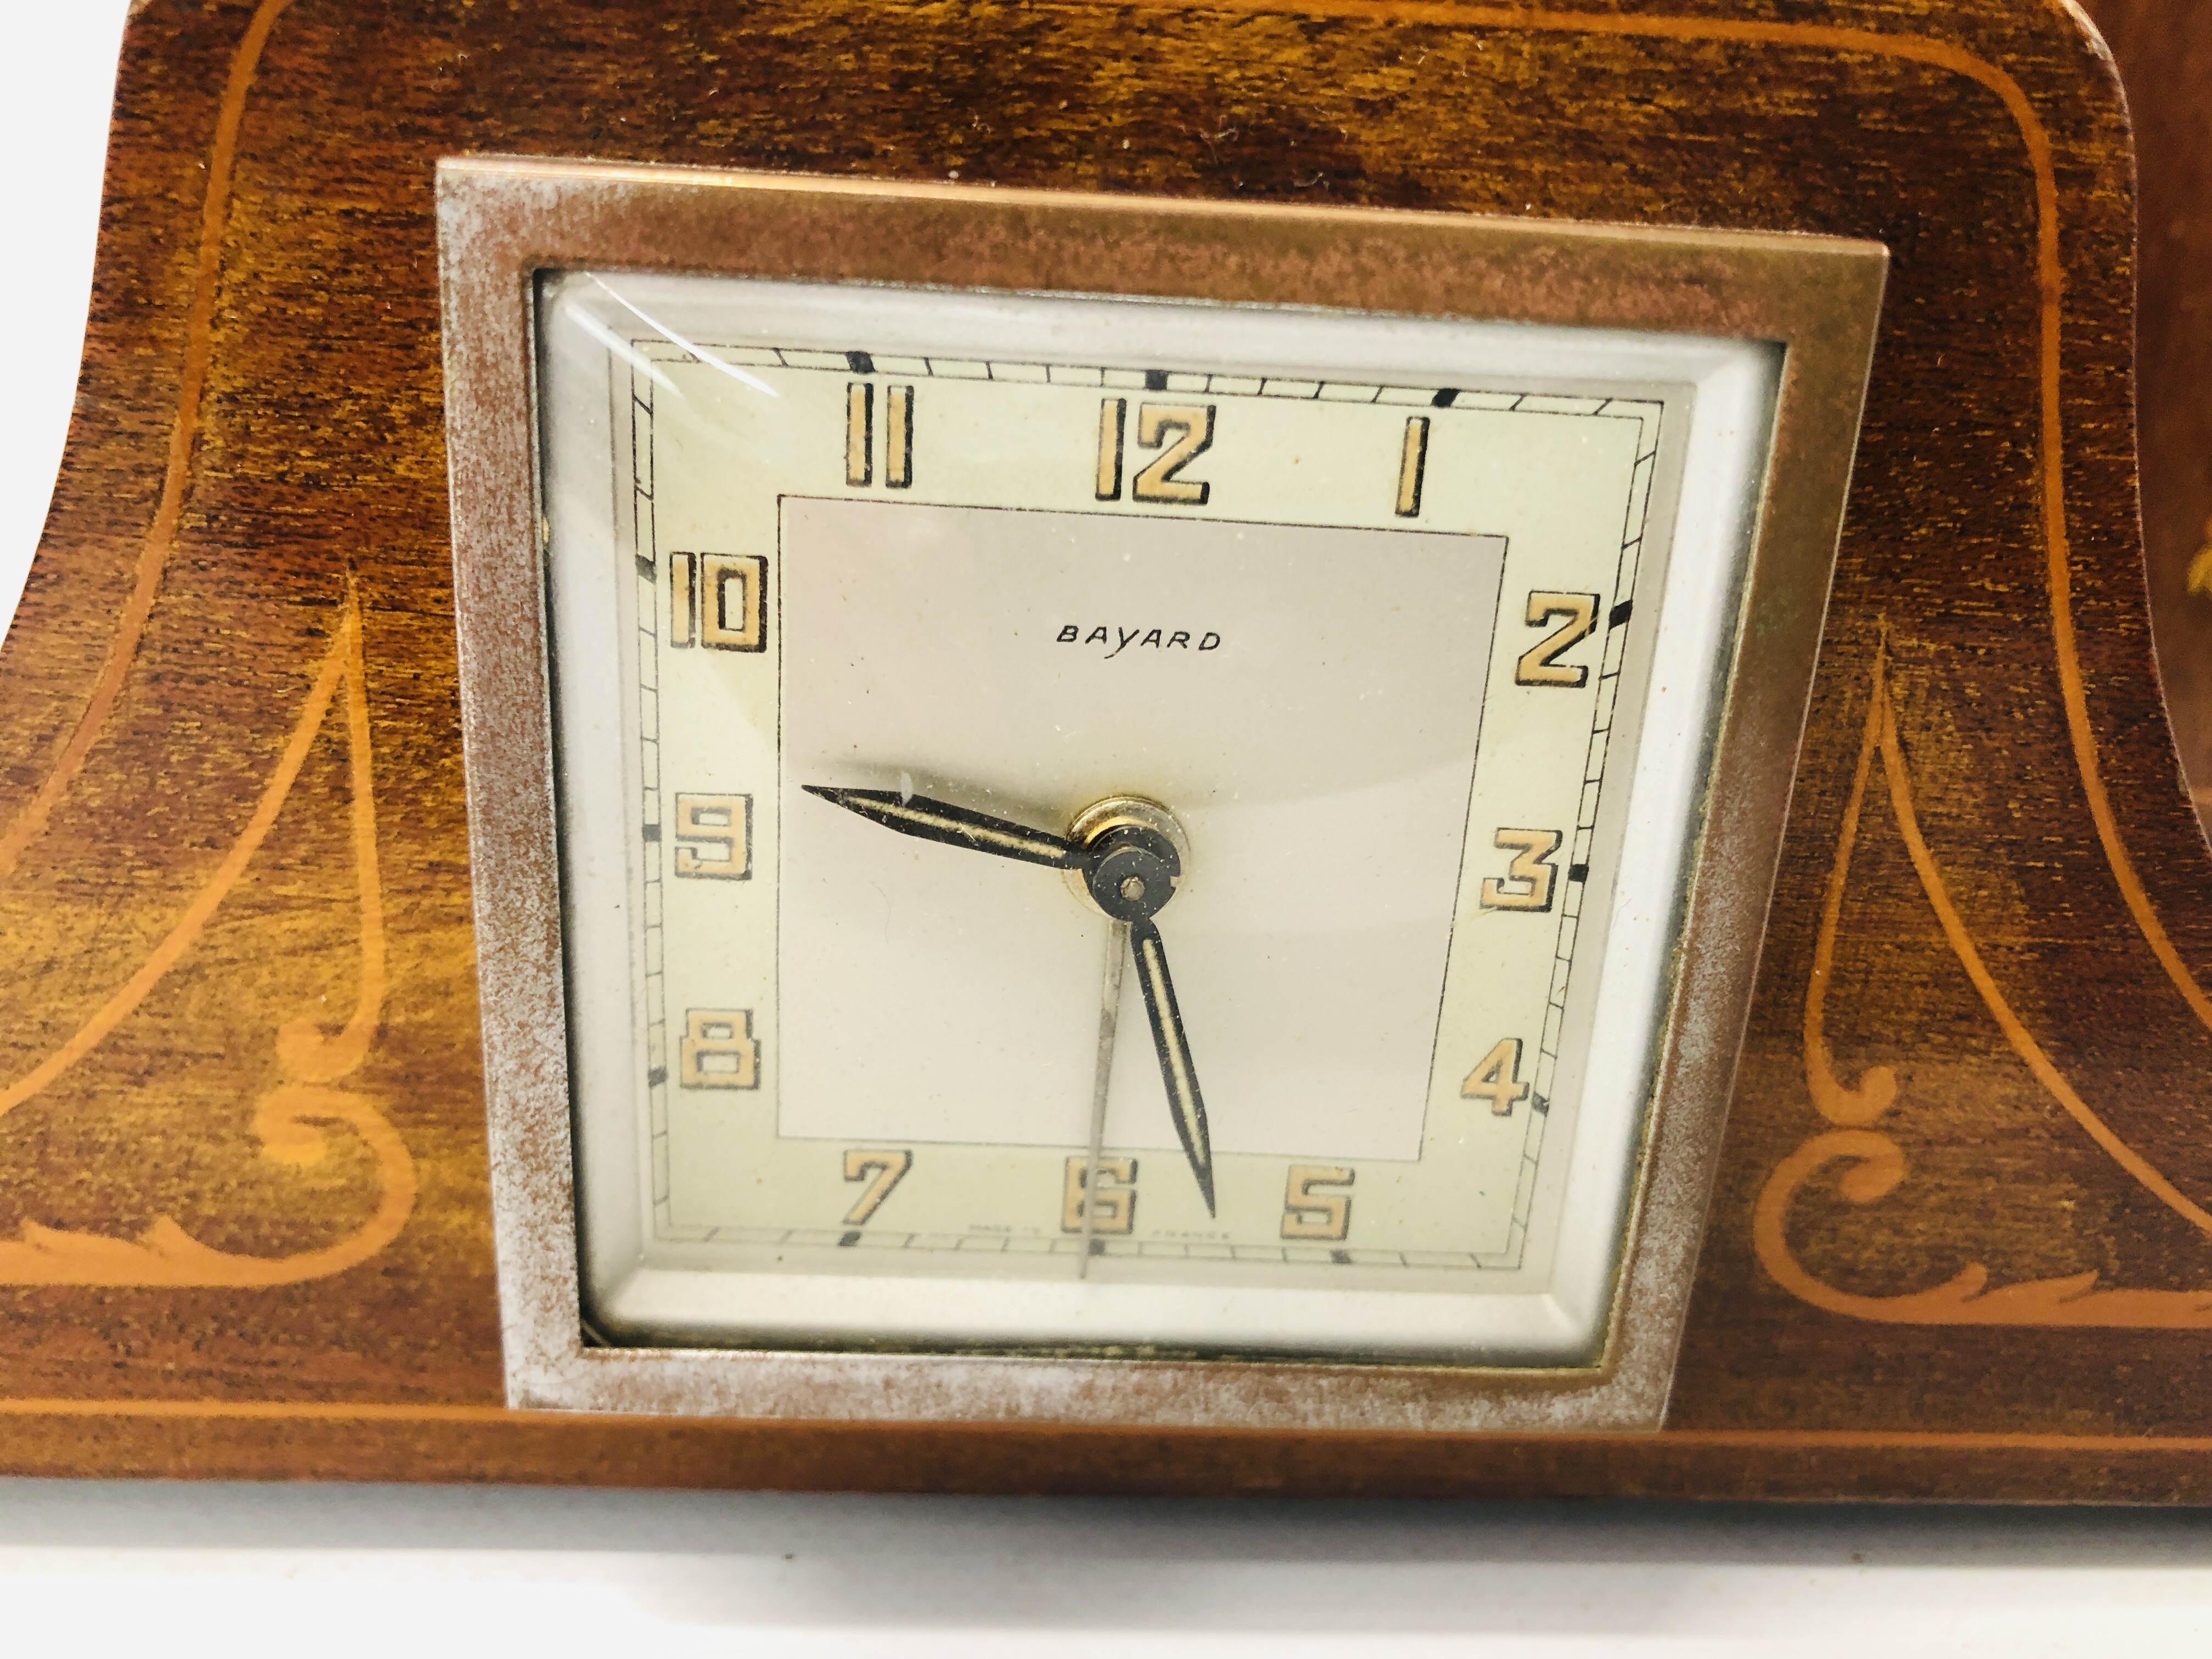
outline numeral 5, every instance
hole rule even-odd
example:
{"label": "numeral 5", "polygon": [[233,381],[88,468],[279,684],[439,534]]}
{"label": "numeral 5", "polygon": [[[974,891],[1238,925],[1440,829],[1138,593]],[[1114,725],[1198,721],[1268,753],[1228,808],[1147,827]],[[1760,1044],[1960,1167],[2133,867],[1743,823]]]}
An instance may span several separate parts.
{"label": "numeral 5", "polygon": [[1351,1187],[1354,1182],[1354,1170],[1344,1167],[1295,1165],[1289,1168],[1280,1235],[1282,1238],[1342,1241],[1347,1237],[1352,1200],[1348,1193],[1321,1191],[1325,1187]]}

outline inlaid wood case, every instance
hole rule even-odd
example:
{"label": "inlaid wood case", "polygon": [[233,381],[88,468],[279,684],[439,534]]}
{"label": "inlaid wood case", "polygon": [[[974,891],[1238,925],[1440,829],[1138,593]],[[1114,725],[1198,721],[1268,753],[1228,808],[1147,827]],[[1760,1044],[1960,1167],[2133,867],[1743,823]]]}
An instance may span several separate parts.
{"label": "inlaid wood case", "polygon": [[[1625,0],[1552,9],[1370,0],[921,5],[147,0],[125,36],[84,375],[54,507],[0,673],[0,1409],[13,1473],[538,1480],[902,1490],[2203,1499],[2212,1496],[2211,861],[2175,748],[2211,730],[2193,687],[2186,422],[2157,409],[2155,590],[2147,589],[2136,441],[2136,182],[2126,101],[2103,41],[2067,0]],[[555,720],[532,548],[559,538],[532,507],[529,434],[553,362],[529,341],[532,272],[630,236],[608,270],[1016,289],[1562,324],[1591,319],[1774,345],[1780,425],[1756,507],[1814,586],[1772,611],[1747,576],[1735,723],[1697,767],[1711,845],[1680,915],[1749,892],[1690,966],[1668,1062],[1710,1080],[1711,1108],[1650,1119],[1620,1249],[1633,1284],[1590,1374],[1639,1403],[1613,1415],[1401,1410],[1436,1360],[1115,1352],[1075,1340],[998,1393],[847,1366],[831,1341],[755,1395],[696,1352],[643,1394],[541,1387],[560,1370],[623,1364],[626,1338],[580,1315],[567,1070],[578,1060],[575,878],[550,873]],[[799,337],[764,356],[660,330],[621,410],[723,363],[836,423],[835,494],[920,480],[939,381],[1030,361],[977,348],[950,368]],[[1030,377],[1081,402],[1081,502],[1188,504],[1214,418],[1265,401],[1265,377],[1121,370],[1104,349]],[[655,641],[756,653],[782,623],[784,556],[659,544],[626,529]],[[1388,441],[1377,526],[1419,518],[1461,410],[1620,411],[1530,384],[1486,405],[1437,372],[1352,376]],[[675,183],[653,218],[543,189],[535,235],[475,290],[452,205],[469,178],[581,178],[580,162]],[[678,205],[686,167],[911,204],[838,236]],[[1294,1164],[1275,1264],[1362,1267],[1343,1231],[1382,1200],[1337,1168]],[[1180,224],[1275,226],[1187,283],[1083,268],[1060,211],[1126,226],[1128,270],[1159,269]],[[1582,685],[1534,630],[1625,625],[1633,607],[1572,591],[1483,599],[1534,685]],[[1503,829],[1485,903],[1525,908],[1596,866],[1547,831]],[[720,781],[666,803],[695,873],[755,845],[752,798]],[[1788,422],[1809,386],[1845,432],[1864,380],[1839,541]],[[816,1249],[858,1245],[911,1164],[857,1139]],[[677,1009],[678,1083],[751,1087],[740,1021]],[[1113,1267],[1088,1196],[1097,1128],[1036,1249]],[[1399,295],[1354,248],[1468,248],[1461,272]],[[1879,319],[1871,360],[1814,326],[1828,270]],[[2114,4],[2137,52],[2203,41],[2191,9]],[[2144,285],[2172,361],[2207,347],[2164,265]],[[1469,1097],[1534,1110],[1502,1046],[1469,1073]],[[1216,1206],[1202,1110],[1146,1177],[1189,1168]],[[1594,276],[1592,241],[1673,252]],[[650,473],[628,450],[612,473],[633,522]],[[989,281],[1019,238],[1053,279]],[[1751,779],[1794,780],[1765,831]],[[2170,727],[2150,628],[2179,665]],[[1663,416],[1619,439],[1632,467]],[[529,626],[495,636],[495,599]]]}

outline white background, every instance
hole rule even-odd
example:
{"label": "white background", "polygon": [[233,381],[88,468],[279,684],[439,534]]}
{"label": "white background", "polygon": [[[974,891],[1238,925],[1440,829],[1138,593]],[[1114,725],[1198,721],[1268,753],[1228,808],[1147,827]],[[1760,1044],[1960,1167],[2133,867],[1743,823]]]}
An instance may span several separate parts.
{"label": "white background", "polygon": [[[0,1641],[11,1654],[267,1652],[576,1653],[617,1639],[624,1654],[1165,1655],[1382,1656],[1790,1655],[2196,1655],[2212,1648],[2212,1516],[2125,1512],[1766,1509],[1626,1504],[1456,1505],[905,1498],[0,1481]],[[0,285],[13,343],[0,417],[0,611],[13,609],[60,455],[88,284],[107,102],[125,0],[0,0],[9,51],[0,58],[0,138],[9,249]]]}

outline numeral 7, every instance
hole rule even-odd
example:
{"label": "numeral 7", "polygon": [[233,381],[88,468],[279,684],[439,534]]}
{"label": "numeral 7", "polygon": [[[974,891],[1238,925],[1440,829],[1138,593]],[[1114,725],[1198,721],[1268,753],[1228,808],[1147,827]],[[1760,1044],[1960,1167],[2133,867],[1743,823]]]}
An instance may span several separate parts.
{"label": "numeral 7", "polygon": [[848,1182],[866,1181],[869,1183],[843,1219],[848,1226],[864,1224],[875,1214],[913,1165],[913,1153],[908,1150],[880,1151],[854,1149],[844,1153],[843,1176]]}

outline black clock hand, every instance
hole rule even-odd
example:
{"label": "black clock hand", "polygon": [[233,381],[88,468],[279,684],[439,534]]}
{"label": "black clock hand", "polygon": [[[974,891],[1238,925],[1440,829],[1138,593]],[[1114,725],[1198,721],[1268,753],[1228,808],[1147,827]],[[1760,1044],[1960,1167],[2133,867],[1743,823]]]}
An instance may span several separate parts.
{"label": "black clock hand", "polygon": [[804,786],[807,792],[884,826],[909,836],[1055,868],[1074,868],[1081,863],[1080,851],[1066,838],[924,797],[903,795],[899,792]]}
{"label": "black clock hand", "polygon": [[1216,1212],[1210,1141],[1200,1085],[1176,999],[1161,935],[1150,918],[1130,923],[1131,947],[1175,1127],[1211,1217]]}
{"label": "black clock hand", "polygon": [[[1180,859],[1166,836],[1153,830],[1125,823],[1095,836],[1081,847],[1064,837],[933,799],[895,792],[804,786],[807,792],[902,834],[1054,868],[1078,869],[1094,900],[1113,920],[1127,927],[1131,953],[1138,970],[1175,1127],[1210,1214],[1216,1213],[1210,1142],[1196,1073],[1175,998],[1164,945],[1152,919],[1171,898],[1180,872]],[[1093,1139],[1103,1127],[1103,1087],[1095,1090]],[[1091,1227],[1085,1225],[1085,1267]]]}
{"label": "black clock hand", "polygon": [[1180,854],[1163,832],[1139,823],[1123,822],[1089,837],[1082,849],[1083,880],[1095,904],[1127,929],[1175,1127],[1210,1215],[1216,1213],[1210,1140],[1196,1070],[1173,990],[1164,945],[1153,919],[1171,900],[1182,872]]}

